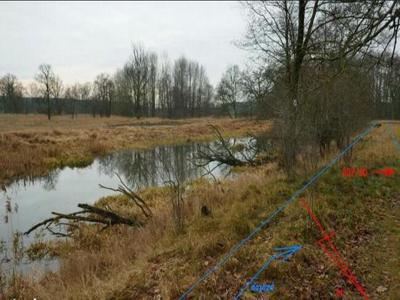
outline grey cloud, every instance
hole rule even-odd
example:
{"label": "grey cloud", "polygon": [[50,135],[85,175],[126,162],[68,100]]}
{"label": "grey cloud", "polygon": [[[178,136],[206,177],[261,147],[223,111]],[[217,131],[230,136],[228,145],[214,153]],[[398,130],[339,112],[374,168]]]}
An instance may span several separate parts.
{"label": "grey cloud", "polygon": [[24,2],[0,2],[0,9],[0,75],[11,72],[23,80],[32,80],[40,63],[50,63],[65,82],[85,81],[92,80],[100,72],[111,72],[122,66],[129,56],[132,42],[139,42],[146,47],[161,54],[165,51],[172,60],[182,55],[198,61],[205,66],[212,83],[216,84],[225,68],[229,64],[244,62],[245,53],[233,45],[231,41],[240,39],[245,30],[245,23],[239,3],[233,2]]}

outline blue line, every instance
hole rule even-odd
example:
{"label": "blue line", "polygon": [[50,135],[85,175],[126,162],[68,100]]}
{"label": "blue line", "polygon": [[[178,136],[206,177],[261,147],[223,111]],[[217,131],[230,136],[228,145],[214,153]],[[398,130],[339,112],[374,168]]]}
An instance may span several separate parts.
{"label": "blue line", "polygon": [[259,277],[261,273],[267,269],[270,263],[277,258],[276,255],[272,255],[262,266],[250,280],[242,287],[238,293],[234,298],[234,300],[239,300],[240,298],[243,294],[246,289],[253,284],[255,280]]}
{"label": "blue line", "polygon": [[355,145],[363,138],[371,132],[377,125],[377,123],[372,123],[368,128],[358,135],[357,135],[355,139],[330,162],[322,168],[313,176],[310,179],[305,185],[292,194],[290,198],[284,202],[282,206],[277,209],[270,215],[264,220],[260,222],[258,226],[247,236],[230,249],[228,253],[224,255],[216,265],[210,268],[193,284],[179,297],[179,300],[183,300],[203,281],[225,264],[227,260],[233,256],[242,247],[251,239],[263,229],[266,225],[270,223],[273,218],[282,211],[301,194],[309,187],[312,185],[325,173],[339,160]]}

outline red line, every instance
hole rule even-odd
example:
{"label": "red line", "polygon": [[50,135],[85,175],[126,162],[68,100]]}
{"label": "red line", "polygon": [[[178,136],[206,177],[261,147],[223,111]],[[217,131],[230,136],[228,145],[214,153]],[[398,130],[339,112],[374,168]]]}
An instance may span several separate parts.
{"label": "red line", "polygon": [[310,207],[306,201],[305,202],[304,198],[303,198],[299,200],[303,203],[303,204],[311,217],[316,224],[319,228],[321,232],[322,232],[324,236],[326,235],[325,231],[322,225],[317,218],[313,213]]}
{"label": "red line", "polygon": [[[343,275],[354,285],[362,297],[367,300],[368,296],[363,288],[352,273],[347,262],[333,244],[330,239],[334,236],[334,232],[327,234],[321,223],[313,213],[310,207],[303,197],[302,199],[299,199],[308,212],[310,216],[317,226],[321,232],[323,237],[318,241],[318,243],[322,249],[327,255],[336,265],[340,270]],[[333,253],[329,250],[327,248],[324,243],[326,241]]]}

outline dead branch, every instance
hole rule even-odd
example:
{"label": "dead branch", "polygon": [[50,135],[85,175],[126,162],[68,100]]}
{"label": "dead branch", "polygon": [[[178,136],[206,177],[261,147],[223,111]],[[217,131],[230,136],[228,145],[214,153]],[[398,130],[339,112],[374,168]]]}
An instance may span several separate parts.
{"label": "dead branch", "polygon": [[142,212],[146,218],[150,218],[152,216],[152,212],[151,210],[142,198],[125,184],[125,183],[117,173],[116,175],[120,181],[120,185],[115,189],[116,188],[107,187],[103,185],[99,184],[101,188],[117,192],[119,192],[125,195],[130,199],[133,200],[134,204],[139,207]]}
{"label": "dead branch", "polygon": [[213,168],[209,168],[209,166],[198,166],[204,168],[206,172],[207,173],[202,174],[201,177],[207,176],[209,175],[213,178],[214,182],[217,182],[217,179],[213,173],[214,170],[218,168],[222,165],[224,164],[221,163],[217,163]]}
{"label": "dead branch", "polygon": [[112,211],[100,208],[86,204],[78,204],[78,207],[83,209],[83,210],[69,214],[65,214],[56,212],[52,212],[54,217],[45,220],[35,225],[23,234],[27,235],[40,227],[43,227],[48,230],[52,233],[58,236],[68,236],[67,234],[53,231],[50,226],[63,224],[69,226],[77,226],[74,224],[69,222],[65,223],[60,223],[61,220],[76,222],[86,222],[100,224],[104,224],[106,228],[112,225],[122,224],[124,225],[140,227],[144,224],[138,220],[134,218],[129,218],[123,217]]}
{"label": "dead branch", "polygon": [[[53,217],[44,220],[41,222],[40,222],[33,226],[27,231],[23,234],[27,235],[29,234],[38,228],[44,226],[48,227],[49,226],[53,224],[57,224],[58,222],[61,218],[59,217]],[[70,216],[73,216],[79,214],[84,213],[84,211],[78,211],[80,212],[71,213]],[[53,211],[52,214],[54,214]]]}

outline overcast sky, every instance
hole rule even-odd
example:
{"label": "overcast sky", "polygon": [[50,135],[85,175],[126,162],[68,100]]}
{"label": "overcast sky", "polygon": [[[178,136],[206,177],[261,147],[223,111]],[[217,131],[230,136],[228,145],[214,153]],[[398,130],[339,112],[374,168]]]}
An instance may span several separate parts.
{"label": "overcast sky", "polygon": [[96,75],[102,72],[114,73],[116,69],[122,67],[130,55],[132,42],[139,42],[147,49],[157,51],[161,56],[165,51],[171,60],[183,55],[204,65],[212,83],[216,84],[228,64],[244,64],[246,53],[233,45],[233,41],[238,40],[244,35],[246,24],[244,12],[239,2],[24,2],[0,2],[0,76],[11,72],[24,82],[32,81],[40,63],[49,63],[65,83],[92,81]]}

